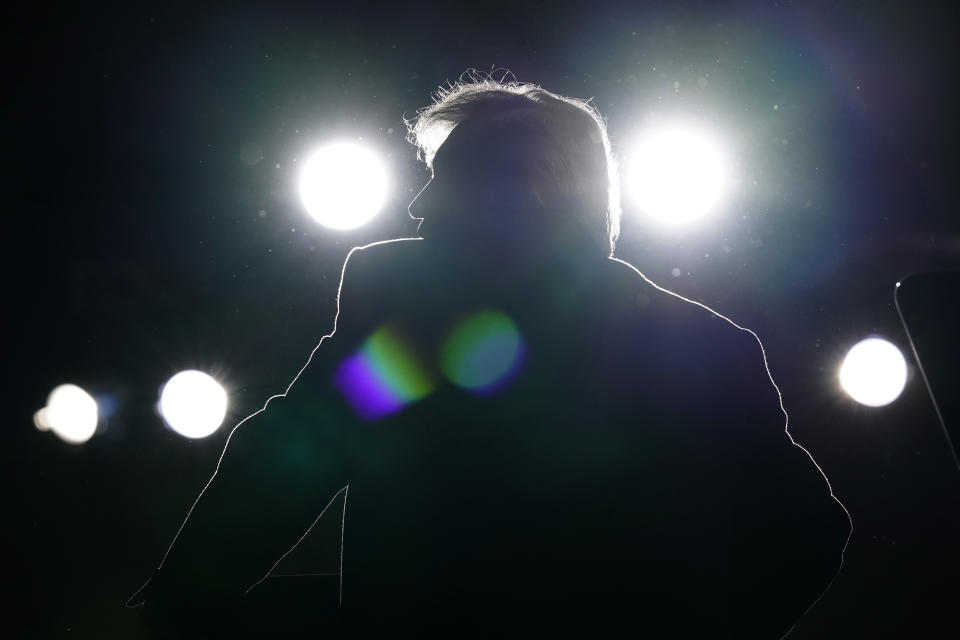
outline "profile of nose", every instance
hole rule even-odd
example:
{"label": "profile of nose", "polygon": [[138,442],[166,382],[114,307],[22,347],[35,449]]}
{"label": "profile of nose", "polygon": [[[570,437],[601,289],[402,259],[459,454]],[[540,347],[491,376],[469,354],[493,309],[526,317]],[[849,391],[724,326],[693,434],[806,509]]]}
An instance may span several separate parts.
{"label": "profile of nose", "polygon": [[423,218],[422,211],[423,195],[430,186],[432,179],[426,183],[414,197],[408,205],[408,213],[410,217],[416,219]]}

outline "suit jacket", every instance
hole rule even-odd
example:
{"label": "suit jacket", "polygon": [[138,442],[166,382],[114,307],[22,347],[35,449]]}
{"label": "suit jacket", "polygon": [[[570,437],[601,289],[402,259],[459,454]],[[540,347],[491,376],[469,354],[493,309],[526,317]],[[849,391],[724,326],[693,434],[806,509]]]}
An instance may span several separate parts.
{"label": "suit jacket", "polygon": [[[405,632],[429,635],[522,635],[577,631],[594,635],[627,628],[655,635],[780,638],[825,589],[837,570],[848,532],[847,519],[813,460],[785,433],[785,417],[756,337],[706,309],[654,287],[629,266],[607,258],[559,256],[523,267],[473,262],[450,247],[402,240],[353,251],[345,266],[335,333],[322,343],[285,397],[276,398],[232,434],[217,476],[201,499],[146,596],[147,608],[168,627],[209,635],[284,623],[351,637]],[[329,539],[339,565],[299,618],[282,614],[290,592],[270,594],[269,579],[248,593],[344,486],[345,502],[324,513],[342,523],[341,540]]]}

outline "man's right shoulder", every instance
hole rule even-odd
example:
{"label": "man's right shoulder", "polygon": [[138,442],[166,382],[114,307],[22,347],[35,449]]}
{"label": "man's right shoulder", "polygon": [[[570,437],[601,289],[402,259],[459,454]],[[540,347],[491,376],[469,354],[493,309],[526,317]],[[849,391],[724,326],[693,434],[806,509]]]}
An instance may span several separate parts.
{"label": "man's right shoulder", "polygon": [[417,267],[423,259],[423,242],[418,238],[405,238],[378,242],[353,248],[348,254],[343,267],[343,280],[347,282],[355,280],[363,281],[368,277],[381,280],[399,272],[403,272]]}
{"label": "man's right shoulder", "polygon": [[358,314],[364,316],[393,303],[392,296],[398,295],[404,288],[404,284],[416,279],[423,269],[424,259],[423,243],[417,239],[400,239],[375,243],[352,249],[344,262],[338,294],[338,307],[351,315]]}

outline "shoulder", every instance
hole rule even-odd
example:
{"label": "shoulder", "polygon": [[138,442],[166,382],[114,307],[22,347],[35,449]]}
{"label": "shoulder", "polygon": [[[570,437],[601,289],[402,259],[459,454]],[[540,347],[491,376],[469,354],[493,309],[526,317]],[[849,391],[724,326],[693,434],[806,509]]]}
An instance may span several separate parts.
{"label": "shoulder", "polygon": [[338,294],[338,306],[343,311],[345,304],[348,311],[362,313],[364,309],[373,305],[380,307],[392,293],[397,292],[401,284],[415,279],[423,272],[425,259],[422,240],[410,238],[378,242],[354,248],[348,254],[343,266]]}
{"label": "shoulder", "polygon": [[715,310],[681,296],[655,284],[634,267],[623,261],[612,259],[605,266],[603,294],[600,304],[605,307],[596,317],[602,330],[595,333],[607,346],[612,358],[631,361],[633,366],[655,371],[658,384],[671,386],[670,394],[695,390],[722,404],[760,398],[772,409],[779,410],[778,395],[767,368],[764,350],[756,334]]}
{"label": "shoulder", "polygon": [[412,268],[420,263],[424,258],[423,241],[417,238],[404,238],[377,242],[353,248],[348,254],[344,263],[342,275],[342,280],[361,280],[365,278],[382,279],[399,270],[404,270]]}
{"label": "shoulder", "polygon": [[709,342],[711,352],[725,345],[732,345],[739,350],[745,348],[760,353],[759,342],[754,334],[723,314],[700,303],[686,298],[655,283],[626,261],[610,257],[604,264],[604,296],[606,304],[614,305],[633,325],[656,330],[659,336],[666,338],[673,336],[682,341],[701,338]]}

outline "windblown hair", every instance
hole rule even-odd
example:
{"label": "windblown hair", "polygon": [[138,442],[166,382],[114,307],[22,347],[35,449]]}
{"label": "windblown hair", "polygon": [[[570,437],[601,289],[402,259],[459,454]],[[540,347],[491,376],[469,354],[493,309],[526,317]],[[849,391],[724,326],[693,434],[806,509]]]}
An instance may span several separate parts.
{"label": "windblown hair", "polygon": [[599,244],[612,254],[620,229],[621,212],[618,174],[604,119],[589,101],[558,95],[533,84],[506,80],[509,71],[498,80],[491,74],[470,69],[455,83],[440,87],[433,96],[433,104],[418,110],[413,118],[404,120],[408,131],[406,139],[418,148],[418,156],[431,170],[435,153],[456,126],[469,120],[483,121],[495,127],[534,135],[536,149],[526,149],[524,155],[531,155],[534,166],[529,168],[534,196],[545,208],[561,210],[580,217]]}

